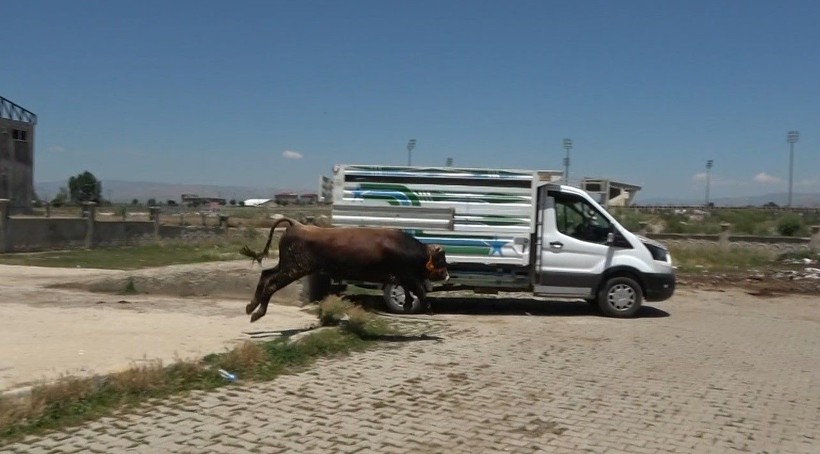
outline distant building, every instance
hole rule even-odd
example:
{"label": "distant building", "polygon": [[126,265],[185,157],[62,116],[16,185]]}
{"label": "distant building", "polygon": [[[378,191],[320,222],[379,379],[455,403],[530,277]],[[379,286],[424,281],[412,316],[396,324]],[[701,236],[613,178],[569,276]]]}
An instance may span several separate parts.
{"label": "distant building", "polygon": [[11,212],[30,211],[35,194],[33,182],[35,126],[37,122],[37,116],[31,112],[5,98],[0,96],[0,199],[9,199]]}
{"label": "distant building", "polygon": [[299,203],[302,204],[308,204],[312,205],[317,203],[319,199],[319,195],[314,193],[304,193],[299,195]]}
{"label": "distant building", "polygon": [[320,176],[319,185],[319,198],[317,202],[322,203],[330,204],[333,199],[333,178],[325,176]]}
{"label": "distant building", "polygon": [[274,201],[271,199],[261,199],[258,198],[254,199],[248,199],[243,201],[243,206],[250,207],[262,207],[270,205]]}
{"label": "distant building", "polygon": [[275,195],[274,198],[275,203],[279,205],[284,205],[295,204],[299,203],[299,195],[294,192],[283,192]]}
{"label": "distant building", "polygon": [[181,194],[181,200],[182,204],[190,207],[205,206],[217,206],[227,204],[226,199],[222,198],[214,197],[202,197],[196,194]]}
{"label": "distant building", "polygon": [[581,183],[581,188],[595,198],[597,202],[605,207],[625,206],[629,206],[637,193],[641,190],[641,186],[617,182],[605,179],[584,178]]}

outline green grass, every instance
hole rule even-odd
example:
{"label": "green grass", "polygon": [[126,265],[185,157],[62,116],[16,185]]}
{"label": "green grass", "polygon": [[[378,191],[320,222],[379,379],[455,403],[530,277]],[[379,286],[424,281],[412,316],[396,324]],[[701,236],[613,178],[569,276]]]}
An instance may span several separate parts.
{"label": "green grass", "polygon": [[240,383],[273,379],[282,374],[302,371],[318,358],[350,353],[374,346],[379,336],[397,333],[394,329],[375,321],[373,315],[356,313],[351,316],[358,320],[354,329],[348,329],[346,324],[317,331],[294,342],[285,339],[263,342],[244,342],[228,352],[209,355],[198,361],[181,361],[165,366],[158,362],[137,366],[122,372],[101,377],[81,378],[65,376],[54,383],[35,388],[29,397],[0,397],[0,444],[17,440],[25,436],[75,425],[131,407],[150,399],[163,398],[193,390],[208,390],[232,385],[219,375],[218,369],[225,369],[236,375]]}
{"label": "green grass", "polygon": [[673,263],[681,273],[708,271],[734,271],[761,267],[775,264],[777,260],[776,254],[755,249],[743,248],[731,248],[727,251],[715,246],[676,246],[670,247]]}
{"label": "green grass", "polygon": [[164,241],[160,243],[126,247],[54,251],[31,253],[14,253],[0,254],[0,264],[56,267],[113,269],[128,270],[171,265],[242,259],[244,257],[237,253],[242,246],[247,243],[254,247],[254,241],[233,236],[218,239],[208,240],[186,241],[182,240]]}

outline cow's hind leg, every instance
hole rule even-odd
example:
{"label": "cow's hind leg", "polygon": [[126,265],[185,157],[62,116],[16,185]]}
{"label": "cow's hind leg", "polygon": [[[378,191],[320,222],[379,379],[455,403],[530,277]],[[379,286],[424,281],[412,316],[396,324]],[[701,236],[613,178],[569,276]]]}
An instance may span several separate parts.
{"label": "cow's hind leg", "polygon": [[270,299],[275,292],[307,274],[306,272],[296,272],[292,271],[288,273],[277,272],[270,275],[269,278],[264,280],[264,285],[261,289],[257,289],[258,294],[247,308],[254,304],[258,306],[251,316],[250,322],[254,322],[265,315]]}
{"label": "cow's hind leg", "polygon": [[251,302],[246,305],[245,312],[249,315],[259,306],[264,289],[269,285],[269,282],[272,278],[280,270],[278,265],[272,268],[263,270],[261,273],[257,287]]}

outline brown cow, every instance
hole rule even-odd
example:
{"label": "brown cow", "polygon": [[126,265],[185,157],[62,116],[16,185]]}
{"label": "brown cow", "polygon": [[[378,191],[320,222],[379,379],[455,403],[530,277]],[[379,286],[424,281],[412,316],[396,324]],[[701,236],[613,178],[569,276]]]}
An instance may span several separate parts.
{"label": "brown cow", "polygon": [[275,292],[307,274],[322,273],[338,280],[350,280],[379,283],[393,283],[401,285],[406,291],[405,311],[412,309],[413,293],[425,304],[425,278],[433,281],[448,279],[445,254],[440,246],[423,244],[412,236],[397,229],[381,228],[325,228],[301,224],[289,218],[281,218],[271,227],[268,239],[263,251],[255,253],[246,246],[240,252],[259,262],[268,254],[274,231],[279,224],[285,222],[290,224],[279,241],[279,262],[275,267],[263,270],[253,299],[246,307],[246,313],[250,315],[253,322],[264,316],[270,299]]}

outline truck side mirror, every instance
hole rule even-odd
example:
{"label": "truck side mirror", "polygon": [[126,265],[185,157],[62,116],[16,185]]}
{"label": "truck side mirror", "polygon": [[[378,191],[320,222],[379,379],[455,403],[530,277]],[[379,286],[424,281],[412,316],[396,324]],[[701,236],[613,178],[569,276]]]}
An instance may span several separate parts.
{"label": "truck side mirror", "polygon": [[614,244],[615,238],[615,233],[611,231],[607,233],[606,242],[607,245],[611,245]]}

